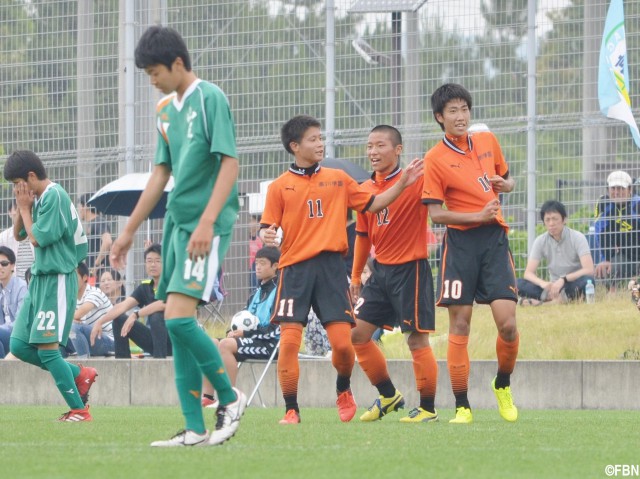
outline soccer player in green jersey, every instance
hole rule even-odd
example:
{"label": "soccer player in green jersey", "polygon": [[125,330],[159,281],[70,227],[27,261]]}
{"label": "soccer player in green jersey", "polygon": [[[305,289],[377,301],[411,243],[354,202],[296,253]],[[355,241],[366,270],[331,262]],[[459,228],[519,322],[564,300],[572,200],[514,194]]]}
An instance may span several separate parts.
{"label": "soccer player in green jersey", "polygon": [[15,322],[10,342],[11,353],[19,359],[49,371],[70,410],[59,418],[61,422],[92,421],[87,403],[89,389],[97,376],[96,370],[67,362],[62,358],[58,345],[66,345],[73,320],[78,289],[76,267],[87,255],[87,238],[83,230],[73,203],[64,189],[47,177],[42,161],[35,153],[25,150],[13,152],[4,165],[4,178],[13,183],[17,207],[19,211],[14,224],[14,235],[18,242],[28,238],[35,248],[35,260],[31,270],[32,276],[27,294]]}
{"label": "soccer player in green jersey", "polygon": [[[163,233],[163,268],[156,295],[158,299],[166,300],[165,318],[173,348],[176,386],[186,424],[185,429],[168,440],[152,442],[152,446],[167,447],[221,444],[235,434],[246,405],[246,396],[231,385],[218,350],[209,336],[198,326],[195,316],[198,302],[210,300],[216,275],[230,243],[232,230],[239,207],[236,183],[239,168],[235,140],[235,128],[227,97],[216,85],[198,79],[192,70],[190,56],[184,41],[176,30],[154,25],[143,34],[135,50],[136,66],[145,70],[152,85],[166,95],[157,105],[157,122],[158,136],[155,165],[148,183],[123,231],[112,246],[111,259],[113,267],[122,268],[136,230],[157,204],[170,177],[174,175],[174,187],[169,195]],[[213,384],[219,399],[215,429],[209,434],[205,427],[201,402],[202,374]]]}

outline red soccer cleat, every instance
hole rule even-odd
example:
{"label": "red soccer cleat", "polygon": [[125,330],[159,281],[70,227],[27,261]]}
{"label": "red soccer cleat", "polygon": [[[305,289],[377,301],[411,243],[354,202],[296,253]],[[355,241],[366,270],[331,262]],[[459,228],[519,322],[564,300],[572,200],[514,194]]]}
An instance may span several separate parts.
{"label": "red soccer cleat", "polygon": [[77,387],[79,393],[84,405],[88,403],[89,391],[92,385],[95,381],[98,375],[96,369],[90,367],[86,367],[79,365],[81,369],[79,375],[75,379],[75,383]]}
{"label": "red soccer cleat", "polygon": [[64,422],[75,422],[92,421],[92,417],[89,412],[89,405],[83,409],[73,409],[66,413],[61,416],[57,421]]}
{"label": "red soccer cleat", "polygon": [[336,402],[340,419],[343,422],[349,422],[354,417],[357,410],[357,405],[350,389],[348,389],[338,395]]}
{"label": "red soccer cleat", "polygon": [[289,409],[286,413],[283,419],[279,421],[279,424],[299,424],[301,421],[299,413],[293,409]]}

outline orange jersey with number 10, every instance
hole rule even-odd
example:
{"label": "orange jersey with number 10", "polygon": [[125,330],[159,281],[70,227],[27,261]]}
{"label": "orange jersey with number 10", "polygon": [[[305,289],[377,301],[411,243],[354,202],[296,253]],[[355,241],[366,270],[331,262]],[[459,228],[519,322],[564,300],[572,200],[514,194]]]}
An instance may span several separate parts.
{"label": "orange jersey with number 10", "polygon": [[[424,187],[422,195],[422,203],[444,203],[449,211],[470,213],[481,211],[489,201],[498,198],[488,178],[497,175],[507,178],[508,168],[496,137],[491,132],[478,132],[468,136],[468,151],[461,150],[446,137],[426,153],[424,160]],[[451,228],[463,230],[479,227],[479,223],[470,225],[446,225]],[[508,231],[508,226],[505,221],[501,209],[495,221]]]}
{"label": "orange jersey with number 10", "polygon": [[[420,202],[423,185],[423,176],[413,184],[407,187],[395,201],[378,213],[370,213],[358,214],[356,229],[356,233],[368,236],[375,249],[376,260],[380,263],[389,265],[405,263],[428,257],[427,246],[427,224],[428,208]],[[394,185],[402,175],[402,171],[399,167],[382,181],[368,180],[362,185],[374,194],[380,194]]]}
{"label": "orange jersey with number 10", "polygon": [[307,260],[324,251],[338,252],[345,254],[348,250],[346,227],[347,208],[362,212],[366,211],[373,201],[374,196],[341,170],[317,166],[312,175],[305,174],[304,170],[292,167],[269,185],[261,224],[268,226],[275,224],[283,229],[283,237],[279,267],[281,268]]}

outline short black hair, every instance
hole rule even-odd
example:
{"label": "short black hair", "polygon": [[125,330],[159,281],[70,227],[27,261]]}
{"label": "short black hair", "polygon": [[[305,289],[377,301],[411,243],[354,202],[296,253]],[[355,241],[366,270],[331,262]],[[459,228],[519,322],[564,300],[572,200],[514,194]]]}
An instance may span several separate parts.
{"label": "short black hair", "polygon": [[15,264],[16,260],[16,257],[14,251],[10,248],[6,246],[0,246],[0,255],[4,255],[11,264]]}
{"label": "short black hair", "polygon": [[4,177],[7,181],[11,181],[21,179],[26,181],[28,177],[29,172],[33,172],[40,181],[48,178],[43,164],[41,160],[33,151],[27,150],[19,150],[12,153],[8,158],[4,166]]}
{"label": "short black hair", "polygon": [[89,276],[89,269],[86,263],[84,262],[80,262],[78,265],[77,270],[78,274],[83,277],[85,276]]}
{"label": "short black hair", "polygon": [[182,58],[184,66],[187,71],[191,71],[191,59],[185,42],[181,35],[173,28],[156,25],[151,27],[144,32],[139,41],[135,49],[135,63],[138,68],[144,69],[150,66],[157,65],[165,65],[170,71],[174,62],[178,57]]}
{"label": "short black hair", "polygon": [[432,114],[444,132],[444,125],[437,120],[436,114],[443,114],[446,104],[452,100],[459,99],[466,102],[470,111],[472,107],[472,98],[470,92],[461,85],[453,83],[448,83],[441,86],[435,90],[431,97]]}
{"label": "short black hair", "polygon": [[403,144],[402,136],[399,130],[392,126],[381,124],[383,125],[378,125],[373,128],[370,133],[381,132],[388,133],[391,138],[394,147]]}
{"label": "short black hair", "polygon": [[283,145],[288,153],[294,154],[290,147],[290,143],[293,142],[300,143],[305,133],[309,128],[314,127],[321,128],[321,123],[316,119],[308,115],[297,115],[286,122],[281,129],[281,140]]}
{"label": "short black hair", "polygon": [[567,217],[566,207],[560,202],[556,200],[547,200],[542,204],[540,211],[540,218],[544,223],[544,217],[546,213],[551,213],[555,212],[560,214],[563,220]]}
{"label": "short black hair", "polygon": [[151,253],[155,253],[161,256],[161,245],[158,243],[152,243],[144,252],[144,259],[146,259],[147,255]]}
{"label": "short black hair", "polygon": [[89,200],[93,195],[93,193],[86,193],[78,197],[78,204],[84,207],[86,207],[95,212],[96,208],[91,205],[87,205]]}
{"label": "short black hair", "polygon": [[269,260],[272,265],[275,263],[279,263],[280,257],[280,252],[279,248],[271,246],[265,246],[258,250],[256,254],[256,259],[261,258]]}

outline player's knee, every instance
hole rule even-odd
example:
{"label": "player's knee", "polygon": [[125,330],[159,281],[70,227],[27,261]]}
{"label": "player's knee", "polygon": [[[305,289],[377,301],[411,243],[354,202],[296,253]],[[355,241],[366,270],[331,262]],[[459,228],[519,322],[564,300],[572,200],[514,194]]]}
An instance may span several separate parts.
{"label": "player's knee", "polygon": [[511,321],[506,321],[498,326],[498,332],[501,338],[508,342],[514,341],[518,334],[515,318]]}
{"label": "player's knee", "polygon": [[414,350],[421,349],[426,347],[430,347],[429,338],[429,333],[424,333],[413,331],[405,336],[407,344],[410,350]]}
{"label": "player's knee", "polygon": [[232,352],[234,348],[232,347],[236,345],[235,339],[229,338],[224,338],[219,342],[218,346],[221,353],[227,353]]}

